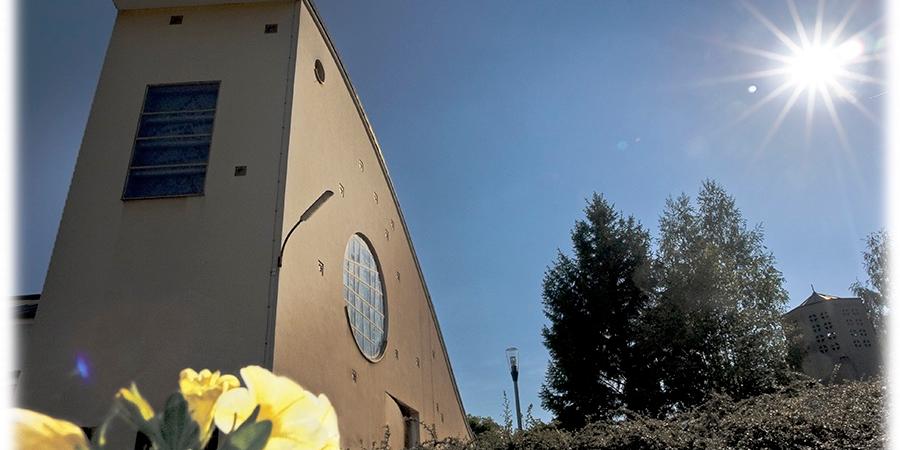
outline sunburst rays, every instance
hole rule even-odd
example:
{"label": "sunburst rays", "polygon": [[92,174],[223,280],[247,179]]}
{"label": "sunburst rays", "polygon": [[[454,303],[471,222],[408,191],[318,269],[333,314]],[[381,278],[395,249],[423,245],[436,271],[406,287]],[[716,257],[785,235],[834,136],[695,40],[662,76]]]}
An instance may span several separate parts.
{"label": "sunburst rays", "polygon": [[[858,70],[863,64],[883,58],[880,49],[867,48],[863,38],[880,24],[880,19],[851,33],[846,32],[862,0],[850,4],[836,24],[826,31],[825,14],[825,0],[819,0],[816,6],[814,21],[811,25],[805,22],[794,0],[785,0],[794,30],[784,30],[747,0],[739,0],[744,9],[782,44],[782,50],[763,49],[744,44],[718,43],[724,46],[768,61],[774,66],[750,72],[720,77],[705,81],[703,84],[725,83],[746,80],[783,79],[781,83],[742,112],[731,125],[741,122],[778,98],[784,98],[784,102],[761,143],[764,148],[777,133],[788,115],[797,105],[805,103],[805,136],[808,143],[812,132],[817,105],[823,105],[844,149],[850,148],[846,130],[840,118],[838,103],[848,103],[868,119],[876,121],[876,117],[856,96],[851,86],[858,83],[864,84],[885,85],[885,81]],[[804,93],[806,98],[801,102]]]}

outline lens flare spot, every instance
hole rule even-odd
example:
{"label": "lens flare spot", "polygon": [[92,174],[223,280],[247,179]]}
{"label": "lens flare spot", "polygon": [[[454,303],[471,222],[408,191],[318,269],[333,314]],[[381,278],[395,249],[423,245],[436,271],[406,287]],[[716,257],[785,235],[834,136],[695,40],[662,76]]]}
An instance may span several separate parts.
{"label": "lens flare spot", "polygon": [[90,375],[90,371],[89,366],[86,360],[82,355],[77,355],[76,360],[75,371],[78,376],[84,380],[88,379]]}
{"label": "lens flare spot", "polygon": [[862,56],[865,51],[865,46],[861,39],[857,38],[855,39],[851,39],[838,46],[835,51],[838,58],[845,63],[852,61],[861,56]]}

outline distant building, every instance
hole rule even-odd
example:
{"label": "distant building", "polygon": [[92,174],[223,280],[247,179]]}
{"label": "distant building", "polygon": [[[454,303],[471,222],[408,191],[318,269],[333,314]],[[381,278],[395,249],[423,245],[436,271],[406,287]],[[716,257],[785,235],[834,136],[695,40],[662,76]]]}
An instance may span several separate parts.
{"label": "distant building", "polygon": [[878,374],[880,369],[880,355],[872,322],[860,298],[843,298],[814,292],[806,300],[784,315],[788,324],[793,326],[795,332],[800,334],[805,350],[802,362],[802,371],[813,378],[829,381],[867,378]]}
{"label": "distant building", "polygon": [[[243,366],[258,364],[295,380],[313,392],[327,394],[338,415],[342,448],[363,448],[382,440],[389,426],[391,448],[415,447],[421,436],[471,438],[437,317],[376,137],[328,33],[310,0],[113,0],[118,11],[65,206],[38,309],[24,302],[18,307],[28,329],[21,337],[22,358],[16,392],[18,404],[91,428],[102,424],[116,390],[133,382],[158,409],[177,386],[179,370],[188,367],[236,373]],[[121,428],[108,438],[112,448],[142,448],[144,438]],[[287,240],[316,198],[327,199],[334,195]]]}

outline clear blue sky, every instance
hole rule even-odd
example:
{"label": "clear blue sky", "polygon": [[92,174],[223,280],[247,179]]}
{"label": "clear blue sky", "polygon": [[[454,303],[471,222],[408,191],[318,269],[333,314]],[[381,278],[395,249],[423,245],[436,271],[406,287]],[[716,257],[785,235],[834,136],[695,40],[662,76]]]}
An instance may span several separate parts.
{"label": "clear blue sky", "polygon": [[[533,402],[537,418],[548,418],[536,396],[548,361],[540,336],[543,318],[540,294],[541,277],[558,250],[569,251],[569,232],[591,192],[598,191],[655,232],[667,196],[696,192],[702,179],[715,178],[734,196],[750,224],[763,223],[768,248],[774,253],[794,305],[809,295],[811,282],[821,292],[847,296],[850,283],[865,276],[860,266],[864,235],[883,227],[882,118],[883,85],[864,82],[845,82],[874,122],[842,98],[834,101],[849,144],[844,149],[821,98],[817,101],[808,140],[805,131],[805,93],[767,143],[765,138],[790,94],[789,89],[739,123],[732,123],[786,80],[785,75],[726,81],[721,79],[780,66],[777,62],[736,49],[735,44],[788,54],[787,47],[736,1],[491,1],[447,2],[319,0],[318,7],[367,110],[381,144],[431,291],[467,413],[500,417],[501,391],[512,389],[503,350],[512,344],[521,348],[521,392],[524,406]],[[19,209],[18,293],[40,292],[115,13],[111,0],[27,1],[21,2]],[[779,0],[754,2],[763,15],[799,43],[787,4]],[[882,16],[882,3],[865,1],[847,23],[845,36],[864,28]],[[824,11],[826,33],[837,23],[851,3],[831,0]],[[871,27],[859,40],[867,52],[877,51],[884,24]],[[801,0],[798,11],[812,36],[816,2]],[[854,66],[855,71],[883,79],[880,60]]]}

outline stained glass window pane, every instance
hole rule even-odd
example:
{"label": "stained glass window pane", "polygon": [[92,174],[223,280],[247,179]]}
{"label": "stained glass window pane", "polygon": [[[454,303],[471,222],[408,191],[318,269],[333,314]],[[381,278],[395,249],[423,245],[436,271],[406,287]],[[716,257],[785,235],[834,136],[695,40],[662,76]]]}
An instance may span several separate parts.
{"label": "stained glass window pane", "polygon": [[144,109],[144,113],[212,109],[216,107],[218,88],[218,83],[206,83],[202,84],[189,84],[154,86],[148,87]]}
{"label": "stained glass window pane", "polygon": [[150,86],[147,90],[123,195],[123,199],[131,199],[194,195],[203,194],[205,178],[209,157],[212,131],[219,88],[219,82]]}
{"label": "stained glass window pane", "polygon": [[133,169],[129,175],[129,179],[125,193],[125,197],[132,198],[152,197],[162,195],[185,195],[202,191],[206,172],[206,166],[190,166],[188,167],[172,167],[141,169]]}
{"label": "stained glass window pane", "polygon": [[203,111],[201,112],[180,112],[146,115],[142,116],[138,134],[139,138],[161,137],[170,136],[209,135],[212,131],[214,111]]}
{"label": "stained glass window pane", "polygon": [[210,141],[209,135],[204,137],[169,138],[146,140],[140,140],[136,142],[132,163],[132,167],[143,166],[180,164],[205,164],[208,160]]}
{"label": "stained glass window pane", "polygon": [[364,355],[371,359],[376,359],[383,353],[386,342],[386,319],[385,314],[386,308],[384,296],[381,287],[381,276],[374,256],[366,241],[358,235],[353,235],[347,245],[345,254],[344,273],[344,298],[346,303],[354,339]]}

